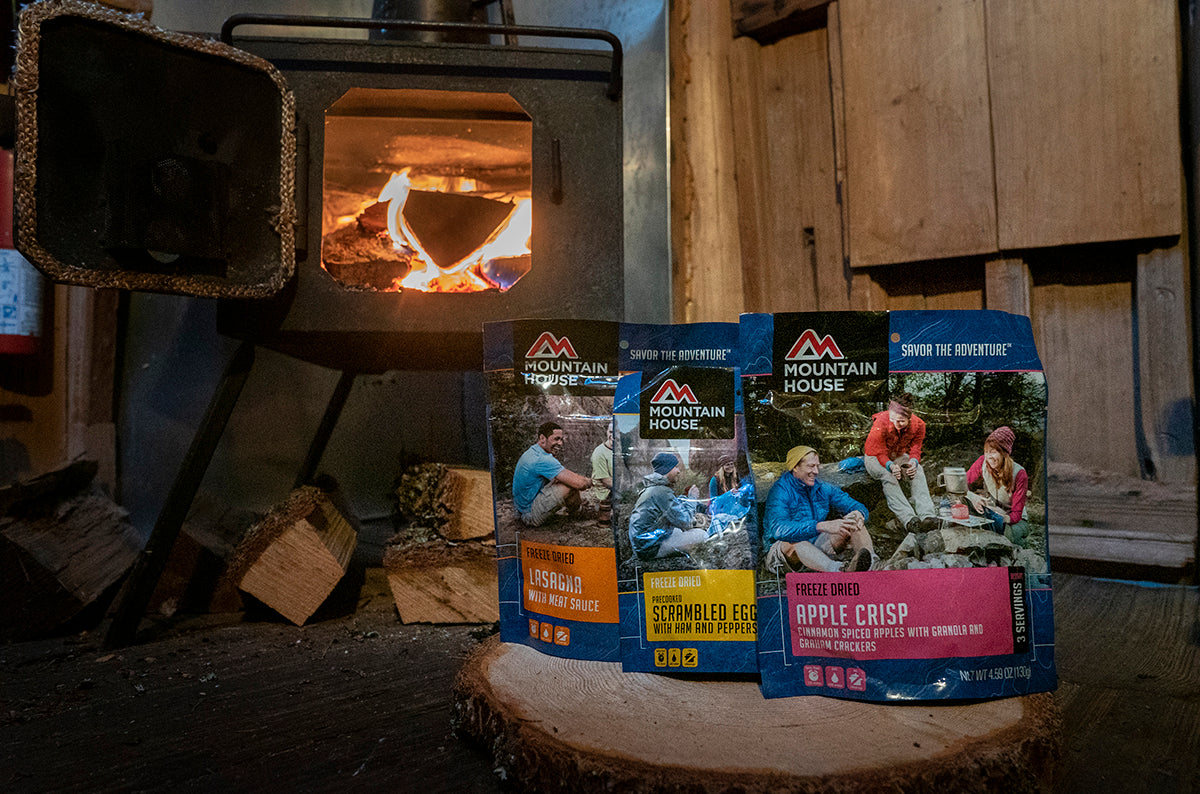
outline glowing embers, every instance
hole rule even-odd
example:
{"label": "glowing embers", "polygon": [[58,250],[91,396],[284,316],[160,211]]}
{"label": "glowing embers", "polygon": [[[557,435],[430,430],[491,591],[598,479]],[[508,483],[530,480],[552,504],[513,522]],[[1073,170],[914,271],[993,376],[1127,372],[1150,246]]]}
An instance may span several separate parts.
{"label": "glowing embers", "polygon": [[512,99],[503,95],[407,90],[354,89],[326,113],[326,150],[323,195],[322,264],[346,288],[391,291],[469,292],[510,289],[531,267],[531,123]]}

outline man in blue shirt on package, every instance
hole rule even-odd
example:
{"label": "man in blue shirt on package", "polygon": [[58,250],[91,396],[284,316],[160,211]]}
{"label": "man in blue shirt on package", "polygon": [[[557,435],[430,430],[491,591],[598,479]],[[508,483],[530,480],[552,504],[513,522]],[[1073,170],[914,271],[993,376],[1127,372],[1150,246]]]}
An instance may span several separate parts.
{"label": "man in blue shirt on package", "polygon": [[576,513],[581,505],[580,492],[594,485],[592,479],[568,470],[555,456],[563,447],[564,433],[560,425],[552,421],[544,423],[539,427],[537,441],[522,454],[515,467],[512,488],[514,504],[523,523],[531,527],[540,526],[553,514],[565,507],[568,513]]}
{"label": "man in blue shirt on package", "polygon": [[[872,540],[866,528],[868,509],[834,485],[818,480],[820,464],[818,453],[809,446],[798,446],[790,449],[785,463],[786,469],[769,491],[766,502],[763,538],[766,551],[765,563],[768,570],[780,575],[805,569],[832,572],[853,572],[869,570],[875,558]],[[844,564],[836,559],[849,546],[852,554]]]}

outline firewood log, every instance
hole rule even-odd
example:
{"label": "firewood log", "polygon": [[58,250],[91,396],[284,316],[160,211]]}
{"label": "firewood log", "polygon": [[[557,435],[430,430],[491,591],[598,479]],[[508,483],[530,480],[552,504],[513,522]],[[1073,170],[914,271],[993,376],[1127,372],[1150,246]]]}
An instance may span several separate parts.
{"label": "firewood log", "polygon": [[499,620],[498,595],[498,581],[494,545],[476,542],[451,544],[439,538],[430,541],[404,546],[389,546],[384,552],[384,566],[400,619],[404,623],[462,624],[495,622]]}
{"label": "firewood log", "polygon": [[425,464],[411,469],[403,475],[395,492],[399,514],[410,522],[429,528],[448,540],[455,541],[489,538],[494,532],[493,502],[490,473],[486,470],[445,466],[441,464]]}
{"label": "firewood log", "polygon": [[264,519],[249,530],[228,564],[226,575],[244,592],[254,597],[297,625],[302,625],[321,605],[346,573],[357,542],[357,534],[348,518],[340,511],[326,492],[316,487],[304,486],[292,492],[286,501],[271,511]]}
{"label": "firewood log", "polygon": [[45,635],[82,612],[85,608],[114,593],[116,584],[131,570],[143,541],[127,518],[127,513],[90,480],[96,469],[95,465],[77,462],[38,478],[3,489],[4,512],[0,513],[0,640],[16,640]]}

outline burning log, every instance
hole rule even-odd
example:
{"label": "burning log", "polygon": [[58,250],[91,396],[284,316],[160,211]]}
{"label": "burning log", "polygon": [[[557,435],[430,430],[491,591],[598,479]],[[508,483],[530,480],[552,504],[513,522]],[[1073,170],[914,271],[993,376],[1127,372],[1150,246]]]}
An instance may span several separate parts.
{"label": "burning log", "polygon": [[326,492],[317,487],[305,486],[294,490],[286,501],[270,512],[264,519],[249,530],[229,562],[226,575],[242,591],[254,597],[297,625],[302,625],[321,605],[346,573],[357,542],[357,532]]}
{"label": "burning log", "polygon": [[[410,252],[397,250],[391,243],[387,235],[385,226],[382,234],[377,231],[370,231],[372,210],[368,210],[361,215],[358,223],[346,226],[325,236],[322,251],[322,260],[327,271],[338,281],[348,286],[383,291],[395,291],[395,282],[405,276],[410,271],[414,255]],[[387,205],[375,205],[382,208]]]}
{"label": "burning log", "polygon": [[497,228],[512,212],[514,204],[478,196],[411,189],[404,204],[403,215],[414,235],[438,267],[447,268],[460,261],[482,246]]}
{"label": "burning log", "polygon": [[142,542],[127,516],[92,480],[98,468],[94,461],[79,461],[27,482],[0,489],[0,640],[18,640],[47,634],[116,590],[115,586],[132,568]]}
{"label": "burning log", "polygon": [[[407,169],[393,174],[375,201],[351,216],[335,214],[322,220],[327,228],[322,240],[322,263],[336,280],[351,288],[391,291],[406,289],[443,292],[470,292],[509,288],[530,269],[529,249],[531,214],[529,199],[507,198],[448,190],[415,189]],[[343,208],[355,203],[341,190],[334,197]]]}

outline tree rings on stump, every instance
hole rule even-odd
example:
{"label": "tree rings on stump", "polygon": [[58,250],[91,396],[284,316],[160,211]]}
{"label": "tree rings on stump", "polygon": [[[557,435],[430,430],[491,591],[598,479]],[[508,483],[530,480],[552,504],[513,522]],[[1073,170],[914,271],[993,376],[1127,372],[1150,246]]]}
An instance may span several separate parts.
{"label": "tree rings on stump", "polygon": [[1045,791],[1060,752],[1062,716],[1051,693],[967,703],[878,704],[816,696],[764,699],[755,681],[729,681],[622,672],[620,664],[562,659],[493,637],[474,649],[455,681],[455,733],[490,748],[500,772],[510,783],[532,790],[586,792],[716,791],[765,792],[794,791]]}

